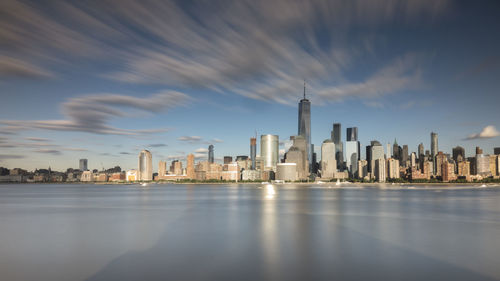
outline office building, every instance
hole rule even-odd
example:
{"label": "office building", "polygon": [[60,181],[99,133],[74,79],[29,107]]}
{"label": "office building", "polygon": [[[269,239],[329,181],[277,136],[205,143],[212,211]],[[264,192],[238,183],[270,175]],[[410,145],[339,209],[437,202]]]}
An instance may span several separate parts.
{"label": "office building", "polygon": [[153,180],[152,159],[152,153],[147,150],[143,150],[139,153],[138,166],[138,170],[137,172],[139,181],[149,181]]}
{"label": "office building", "polygon": [[417,165],[417,157],[415,152],[412,152],[410,156],[410,167],[416,167]]}
{"label": "office building", "polygon": [[495,147],[494,150],[494,154],[496,155],[500,155],[500,147]]}
{"label": "office building", "polygon": [[357,162],[359,158],[359,142],[357,141],[346,141],[346,166],[351,176],[352,175],[356,175],[357,169]]}
{"label": "office building", "polygon": [[457,163],[461,161],[465,160],[465,150],[463,147],[459,146],[458,146],[452,149],[452,156],[453,160]]}
{"label": "office building", "polygon": [[438,152],[438,134],[433,132],[431,132],[431,154],[433,165],[433,174],[435,175],[437,174],[437,170],[438,168],[436,164],[436,160],[435,158]]}
{"label": "office building", "polygon": [[168,164],[164,161],[159,161],[158,168],[158,176],[165,176],[167,173],[167,168],[166,170],[167,165],[165,164]]}
{"label": "office building", "polygon": [[353,127],[351,128],[347,128],[346,142],[347,141],[358,141],[358,129],[357,127]]}
{"label": "office building", "polygon": [[[306,99],[306,95],[305,82],[304,83],[304,88],[303,99],[299,101],[298,116],[298,135],[303,136],[306,142],[306,152],[308,163],[312,163],[312,155],[313,151],[311,147],[311,105],[310,100]],[[308,167],[308,171],[310,171],[312,167]]]}
{"label": "office building", "polygon": [[296,163],[296,166],[298,179],[306,179],[309,175],[309,165],[307,157],[307,144],[306,140],[303,136],[299,135],[300,136],[292,136],[293,144],[286,154],[285,163]]}
{"label": "office building", "polygon": [[343,144],[341,136],[341,124],[339,123],[334,123],[333,125],[333,129],[331,133],[331,138],[332,140],[335,144],[335,152],[337,164],[337,168],[340,172],[341,171],[343,170],[344,162],[344,153]]}
{"label": "office building", "polygon": [[403,145],[401,157],[401,162],[403,162],[399,164],[402,166],[405,167],[409,166],[407,165],[409,158],[409,156],[408,145]]}
{"label": "office building", "polygon": [[296,163],[278,163],[277,166],[276,177],[274,177],[278,180],[289,181],[296,181],[297,179],[297,167]]}
{"label": "office building", "polygon": [[210,163],[214,163],[215,158],[214,157],[214,147],[213,145],[209,145],[208,156],[208,162]]}
{"label": "office building", "polygon": [[82,171],[87,171],[88,169],[88,160],[86,159],[80,159],[79,162],[79,170]]}
{"label": "office building", "polygon": [[321,165],[320,163],[321,171],[321,178],[330,179],[334,178],[337,169],[337,165],[335,157],[335,146],[334,142],[330,139],[326,139],[322,144],[321,149]]}
{"label": "office building", "polygon": [[391,179],[395,179],[400,178],[400,167],[399,160],[391,158],[390,158],[388,159],[387,160],[387,175],[386,173],[387,178]]}
{"label": "office building", "polygon": [[[369,171],[372,175],[373,176],[371,177],[376,176],[375,164],[376,160],[381,159],[385,160],[384,150],[383,147],[380,142],[379,142],[375,140],[371,141],[370,150],[370,158]],[[384,174],[384,182],[385,180],[385,172]],[[384,167],[385,167],[385,162],[383,163]]]}
{"label": "office building", "polygon": [[418,146],[418,156],[417,154],[419,161],[423,161],[423,160],[425,156],[424,146],[423,143],[420,143]]}
{"label": "office building", "polygon": [[234,161],[231,160],[233,160],[231,156],[224,156],[223,161],[224,164],[228,164]]}
{"label": "office building", "polygon": [[386,180],[386,170],[385,161],[387,161],[383,158],[383,154],[384,155],[382,146],[380,145],[382,152],[382,158],[378,158],[374,161],[375,173],[375,177],[376,181],[381,182],[385,182]]}
{"label": "office building", "polygon": [[251,165],[251,170],[255,170],[256,168],[256,138],[251,138],[250,141],[250,157],[252,162]]}
{"label": "office building", "polygon": [[194,165],[195,167],[194,160],[194,154],[188,154],[187,157],[187,165],[186,172],[187,178],[191,179],[195,179],[196,177],[196,175]]}
{"label": "office building", "polygon": [[279,139],[278,135],[273,135],[267,134],[269,135],[261,135],[261,144],[260,142],[261,155],[263,162],[263,170],[272,170],[274,171],[279,160]]}
{"label": "office building", "polygon": [[358,162],[357,175],[358,179],[365,179],[368,175],[368,161],[366,160],[358,160]]}

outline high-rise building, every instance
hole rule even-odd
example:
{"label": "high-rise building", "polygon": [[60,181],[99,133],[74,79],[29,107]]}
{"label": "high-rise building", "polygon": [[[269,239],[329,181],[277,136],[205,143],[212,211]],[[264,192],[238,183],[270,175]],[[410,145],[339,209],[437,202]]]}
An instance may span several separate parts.
{"label": "high-rise building", "polygon": [[251,170],[255,170],[256,168],[256,138],[251,138],[250,141],[250,157],[252,162],[251,166]]}
{"label": "high-rise building", "polygon": [[[305,81],[304,83],[304,88],[303,99],[299,101],[298,116],[298,134],[304,137],[306,141],[307,145],[306,149],[307,149],[306,153],[308,161],[308,163],[312,163],[312,159],[311,136],[311,102],[306,98]],[[311,167],[308,167],[309,171],[311,170]]]}
{"label": "high-rise building", "polygon": [[[376,177],[375,162],[379,159],[383,159],[384,162],[385,160],[383,147],[379,141],[373,140],[375,141],[371,141],[370,150],[370,161],[371,163],[369,167],[372,170],[368,170],[372,173],[372,177]],[[385,161],[384,164],[380,164],[384,166],[384,171],[385,169]],[[384,182],[385,180],[385,174],[384,176]]]}
{"label": "high-rise building", "polygon": [[453,160],[457,163],[461,161],[465,160],[465,150],[463,147],[459,146],[458,146],[452,149],[452,156]]}
{"label": "high-rise building", "polygon": [[196,175],[194,165],[194,154],[188,154],[187,157],[187,166],[186,170],[187,178],[191,179],[195,179],[196,177]]}
{"label": "high-rise building", "polygon": [[335,146],[334,142],[330,139],[326,139],[322,144],[321,149],[321,177],[330,179],[335,177],[336,169],[337,171],[337,166],[335,156]]}
{"label": "high-rise building", "polygon": [[386,164],[387,170],[386,177],[390,179],[395,179],[400,177],[400,172],[399,167],[400,165],[398,160],[396,159],[391,158],[389,159],[388,159]]}
{"label": "high-rise building", "polygon": [[423,143],[420,143],[418,146],[418,155],[417,155],[419,160],[422,161],[423,161],[423,159],[425,155],[424,147]]}
{"label": "high-rise building", "polygon": [[404,167],[407,167],[407,164],[409,156],[408,145],[403,145],[403,147],[401,157],[401,161],[400,165]]}
{"label": "high-rise building", "polygon": [[417,163],[417,159],[416,154],[415,152],[412,152],[410,156],[410,166],[411,168],[416,167]]}
{"label": "high-rise building", "polygon": [[158,168],[158,176],[165,176],[167,173],[166,166],[167,166],[165,161],[159,161]]}
{"label": "high-rise building", "polygon": [[309,165],[307,157],[307,144],[306,140],[303,136],[299,135],[300,136],[292,136],[293,144],[291,148],[287,151],[285,162],[288,163],[296,163],[297,174],[299,179],[306,179],[309,174]]}
{"label": "high-rise building", "polygon": [[88,169],[88,160],[86,159],[80,159],[79,162],[79,167],[80,171],[87,171]]}
{"label": "high-rise building", "polygon": [[358,129],[357,127],[353,127],[351,128],[347,128],[346,142],[347,141],[358,141]]}
{"label": "high-rise building", "polygon": [[431,153],[433,165],[433,174],[436,174],[438,168],[436,164],[436,160],[435,158],[438,152],[438,135],[437,133],[431,132]]}
{"label": "high-rise building", "polygon": [[224,156],[223,161],[224,164],[228,164],[232,162],[232,157],[230,156]]}
{"label": "high-rise building", "polygon": [[335,152],[337,164],[337,170],[338,168],[341,172],[343,168],[344,159],[343,156],[344,156],[343,151],[343,144],[341,136],[341,124],[339,123],[334,123],[333,125],[333,129],[331,133],[331,138],[335,144]]}
{"label": "high-rise building", "polygon": [[494,150],[494,154],[496,155],[500,155],[500,147],[495,147]]}
{"label": "high-rise building", "polygon": [[137,170],[138,176],[138,180],[143,181],[149,181],[153,179],[152,172],[152,155],[150,151],[146,150],[142,150],[139,154],[138,171]]}
{"label": "high-rise building", "polygon": [[264,170],[275,170],[277,164],[279,159],[279,135],[273,135],[267,134],[269,135],[261,135],[261,144],[260,142],[261,155],[263,162]]}
{"label": "high-rise building", "polygon": [[398,144],[396,139],[394,140],[393,149],[393,153],[392,158],[399,160],[401,160],[401,157],[400,148]]}
{"label": "high-rise building", "polygon": [[388,159],[392,157],[391,145],[392,144],[388,143],[386,145],[386,159]]}
{"label": "high-rise building", "polygon": [[443,163],[447,163],[448,162],[448,158],[447,157],[444,153],[440,151],[436,156],[435,159],[435,164],[436,170],[435,175],[439,177],[442,177],[442,167]]}
{"label": "high-rise building", "polygon": [[208,162],[210,163],[214,163],[214,147],[213,145],[209,145],[208,158]]}
{"label": "high-rise building", "polygon": [[[379,182],[385,182],[386,180],[386,165],[385,167],[386,161],[384,158],[379,158],[374,161],[375,170],[375,179]],[[381,145],[380,146],[382,153],[382,157],[383,155],[383,149]]]}
{"label": "high-rise building", "polygon": [[359,158],[359,142],[357,141],[346,141],[346,166],[348,170],[351,175],[356,175],[358,163],[357,162]]}

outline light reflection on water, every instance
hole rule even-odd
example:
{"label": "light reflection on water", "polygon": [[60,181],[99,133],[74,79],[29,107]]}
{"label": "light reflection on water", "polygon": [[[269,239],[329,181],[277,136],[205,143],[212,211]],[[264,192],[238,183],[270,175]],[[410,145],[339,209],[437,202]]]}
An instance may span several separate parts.
{"label": "light reflection on water", "polygon": [[333,187],[327,185],[269,185],[150,185],[147,189],[130,185],[0,185],[0,280],[371,280],[500,280],[500,270],[497,264],[500,259],[500,188],[423,188],[419,186],[349,186]]}

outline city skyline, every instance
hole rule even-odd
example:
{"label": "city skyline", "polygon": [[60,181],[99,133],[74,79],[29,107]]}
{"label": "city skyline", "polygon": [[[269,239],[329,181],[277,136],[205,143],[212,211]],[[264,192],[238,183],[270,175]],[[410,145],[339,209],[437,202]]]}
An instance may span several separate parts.
{"label": "city skyline", "polygon": [[[78,167],[78,159],[88,159],[89,169],[118,166],[127,169],[137,168],[137,153],[144,149],[152,151],[154,172],[160,160],[183,159],[192,152],[198,160],[206,159],[208,144],[214,144],[216,160],[221,161],[223,156],[249,155],[248,139],[256,135],[279,135],[280,143],[297,133],[297,105],[302,97],[302,82],[307,80],[307,97],[311,102],[311,138],[317,155],[321,155],[321,145],[330,135],[333,123],[341,123],[343,128],[358,127],[361,148],[378,139],[383,147],[395,139],[409,146],[409,153],[416,151],[419,143],[430,150],[430,131],[439,134],[439,150],[450,154],[456,145],[464,147],[467,156],[472,156],[477,145],[490,155],[498,144],[499,113],[497,109],[500,99],[497,77],[500,73],[498,54],[500,39],[495,33],[499,26],[496,14],[499,5],[493,1],[479,4],[442,1],[432,2],[413,2],[414,10],[405,10],[404,4],[383,4],[368,11],[345,5],[344,10],[351,18],[337,17],[321,24],[321,20],[337,14],[330,6],[319,12],[316,2],[285,5],[278,0],[265,5],[246,3],[262,13],[262,23],[277,26],[265,32],[260,29],[256,18],[247,15],[235,20],[243,8],[237,3],[220,15],[212,10],[222,7],[222,2],[215,3],[213,8],[188,6],[176,2],[145,8],[144,13],[156,19],[163,18],[161,12],[172,15],[172,22],[164,22],[161,31],[124,11],[138,4],[126,3],[112,16],[109,8],[68,3],[58,8],[35,3],[27,5],[17,1],[6,1],[1,4],[9,12],[0,24],[7,30],[22,26],[28,34],[20,40],[14,35],[1,38],[7,45],[1,58],[0,166],[30,169],[51,167],[58,170]],[[204,32],[216,39],[204,54],[195,44],[204,45],[202,28],[195,24],[189,11],[202,22],[213,24]],[[238,23],[240,33],[231,35],[215,35],[229,27],[213,15],[218,15],[229,23]],[[287,16],[279,20],[267,15],[266,8],[270,12],[280,10]],[[121,39],[129,43],[119,54],[112,55]],[[99,25],[108,36],[89,36]],[[138,29],[134,30],[118,24],[116,16]],[[39,18],[39,26],[34,26],[27,18]],[[224,56],[219,53],[223,45],[230,49],[222,49],[233,56]],[[64,13],[74,15],[74,19],[63,18]],[[65,46],[56,46],[53,42],[65,42]],[[208,55],[220,61],[215,63],[208,59]],[[465,38],[475,44],[462,44]],[[96,13],[94,8],[102,8],[102,14]],[[397,17],[398,13],[404,13],[404,20]],[[361,158],[365,159],[365,150],[361,149]],[[157,48],[145,47],[154,43]],[[264,32],[259,38],[256,31]]]}

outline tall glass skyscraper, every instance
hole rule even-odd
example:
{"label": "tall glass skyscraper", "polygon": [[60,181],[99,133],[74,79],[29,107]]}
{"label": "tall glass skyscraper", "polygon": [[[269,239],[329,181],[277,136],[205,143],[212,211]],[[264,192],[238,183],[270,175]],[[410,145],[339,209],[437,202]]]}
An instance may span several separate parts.
{"label": "tall glass skyscraper", "polygon": [[433,132],[431,132],[431,154],[433,163],[433,167],[434,169],[433,173],[436,174],[437,170],[436,161],[436,159],[435,159],[438,152],[438,134]]}
{"label": "tall glass skyscraper", "polygon": [[145,181],[149,181],[153,180],[152,163],[152,155],[150,151],[146,150],[142,150],[139,154],[138,165],[138,180]]}
{"label": "tall glass skyscraper", "polygon": [[305,90],[305,81],[304,83],[304,92],[303,99],[299,101],[298,116],[298,135],[302,136],[306,139],[307,147],[307,153],[309,165],[309,171],[311,171],[312,156],[311,139],[311,105],[310,100],[306,99]]}
{"label": "tall glass skyscraper", "polygon": [[267,134],[269,135],[261,135],[261,143],[260,147],[261,151],[261,157],[264,163],[264,170],[275,170],[277,164],[279,160],[279,139],[278,135],[273,135]]}
{"label": "tall glass skyscraper", "polygon": [[360,158],[360,144],[358,140],[358,129],[357,127],[353,127],[351,128],[347,128],[347,132],[346,139],[347,137],[346,146],[346,166],[351,175],[356,175],[357,171],[357,162]]}
{"label": "tall glass skyscraper", "polygon": [[214,147],[213,145],[209,145],[208,158],[208,162],[210,163],[214,163]]}
{"label": "tall glass skyscraper", "polygon": [[334,123],[333,125],[333,129],[331,133],[331,138],[335,144],[335,151],[338,170],[342,172],[344,159],[343,158],[343,143],[341,139],[341,124],[339,123]]}

